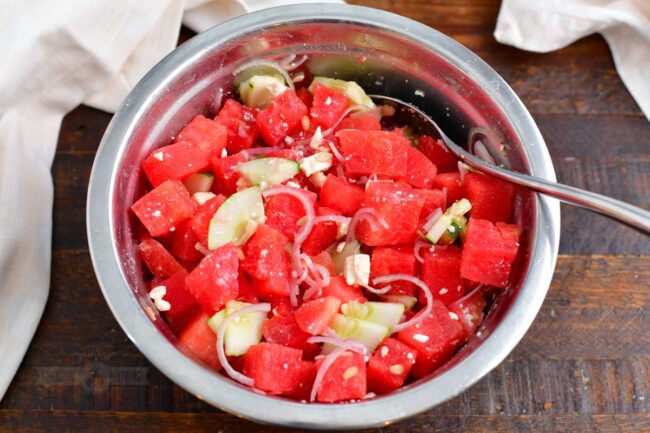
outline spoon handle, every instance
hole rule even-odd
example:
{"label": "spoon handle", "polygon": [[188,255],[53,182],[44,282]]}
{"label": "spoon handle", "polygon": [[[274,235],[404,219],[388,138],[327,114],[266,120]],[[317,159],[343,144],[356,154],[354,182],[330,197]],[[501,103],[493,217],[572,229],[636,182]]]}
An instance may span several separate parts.
{"label": "spoon handle", "polygon": [[[524,174],[503,169],[487,163],[472,155],[471,160],[471,165],[476,167],[486,174],[523,186],[534,191],[548,195],[566,203],[587,209],[604,215],[624,223],[645,233],[650,233],[650,212],[644,209],[616,199],[570,186],[545,180]],[[471,159],[468,157],[463,159]]]}

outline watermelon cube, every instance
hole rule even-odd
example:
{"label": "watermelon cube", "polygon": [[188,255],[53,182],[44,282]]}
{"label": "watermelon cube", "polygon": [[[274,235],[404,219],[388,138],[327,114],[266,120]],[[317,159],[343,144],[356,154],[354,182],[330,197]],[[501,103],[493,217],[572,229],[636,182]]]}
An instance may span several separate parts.
{"label": "watermelon cube", "polygon": [[381,130],[381,125],[379,119],[375,113],[371,112],[363,112],[359,113],[353,113],[342,120],[336,129],[339,130],[347,129],[366,130]]}
{"label": "watermelon cube", "polygon": [[355,234],[362,243],[371,246],[397,245],[412,243],[416,237],[423,201],[421,197],[408,185],[390,182],[369,182],[366,187],[363,206],[373,208],[388,223],[388,229],[379,224],[370,224],[365,218],[358,223]]}
{"label": "watermelon cube", "polygon": [[[293,241],[298,230],[299,230],[298,221],[306,215],[304,206],[299,199],[291,195],[285,194],[277,194],[268,198],[265,205],[266,225],[275,229],[284,235],[289,241]],[[317,197],[315,193],[305,191],[310,197],[313,203]]]}
{"label": "watermelon cube", "polygon": [[331,174],[326,177],[326,179],[320,191],[320,199],[322,205],[340,212],[344,215],[351,217],[361,208],[364,197],[364,191],[361,187],[351,184],[346,180]]}
{"label": "watermelon cube", "polygon": [[281,304],[272,310],[272,315],[264,323],[262,332],[264,337],[267,342],[278,344],[297,349],[303,350],[304,354],[315,355],[320,351],[320,346],[316,344],[307,342],[311,335],[301,329],[296,320],[293,309],[287,304]]}
{"label": "watermelon cube", "polygon": [[267,144],[271,146],[275,146],[279,144],[292,132],[301,126],[301,119],[308,113],[308,109],[294,91],[287,89],[281,94],[277,96],[270,106],[260,112],[257,117],[257,127]]}
{"label": "watermelon cube", "polygon": [[380,395],[388,393],[397,389],[403,385],[411,370],[416,361],[417,351],[414,349],[394,338],[386,338],[375,351],[367,366],[367,378],[368,390]]}
{"label": "watermelon cube", "polygon": [[152,236],[156,237],[165,235],[181,223],[190,218],[196,210],[197,205],[191,198],[187,190],[180,181],[173,180],[169,180],[164,182],[142,197],[137,202],[133,204],[131,208],[142,223]]}
{"label": "watermelon cube", "polygon": [[184,127],[179,133],[175,140],[176,143],[185,142],[190,144],[201,150],[208,162],[213,155],[221,155],[222,149],[226,146],[228,131],[224,126],[200,114],[193,118],[191,122]]}
{"label": "watermelon cube", "polygon": [[330,284],[322,288],[322,296],[332,296],[340,299],[342,303],[345,303],[353,301],[363,303],[367,301],[362,292],[360,287],[356,286],[351,286],[346,283],[345,278],[340,276],[332,275],[330,279]]}
{"label": "watermelon cube", "polygon": [[297,95],[305,105],[306,107],[311,108],[313,101],[313,96],[307,87],[302,87],[299,89],[295,91]]}
{"label": "watermelon cube", "polygon": [[472,209],[469,215],[474,218],[488,220],[494,223],[499,222],[509,223],[512,212],[512,206],[514,190],[514,184],[507,182],[479,173],[468,173],[465,177],[463,185],[464,189],[464,196],[472,203]]}
{"label": "watermelon cube", "polygon": [[418,141],[417,148],[436,166],[438,173],[444,173],[455,172],[458,170],[456,157],[452,154],[442,142],[426,135],[421,135]]}
{"label": "watermelon cube", "polygon": [[241,176],[236,168],[236,167],[247,159],[242,154],[237,154],[223,158],[212,158],[211,162],[213,171],[215,176],[212,187],[212,191],[216,194],[221,194],[228,196],[237,192],[237,182]]}
{"label": "watermelon cube", "polygon": [[446,190],[447,195],[447,199],[446,201],[447,207],[464,197],[464,190],[460,181],[460,174],[456,172],[454,173],[444,173],[436,175],[433,181],[433,188],[442,190]]}
{"label": "watermelon cube", "polygon": [[318,254],[311,257],[314,264],[319,264],[326,268],[331,275],[335,274],[333,262],[331,255],[327,251],[323,251]]}
{"label": "watermelon cube", "polygon": [[232,99],[228,99],[215,118],[215,122],[224,126],[227,130],[227,141],[226,148],[229,153],[235,153],[251,147],[258,135],[257,125],[256,124],[257,110],[243,105]]}
{"label": "watermelon cube", "polygon": [[420,151],[413,147],[409,147],[407,154],[407,169],[405,179],[412,186],[420,188],[431,188],[435,175],[436,177],[437,170],[436,166]]}
{"label": "watermelon cube", "polygon": [[163,279],[167,278],[184,269],[172,255],[167,250],[164,246],[154,239],[147,239],[142,241],[138,247],[138,251],[141,258],[145,263],[148,269],[156,276]]}
{"label": "watermelon cube", "polygon": [[[429,249],[423,249],[421,254],[424,260],[421,269],[420,279],[430,288],[433,298],[437,299],[446,305],[462,297],[464,293],[464,286],[460,275],[461,257],[461,252],[460,248],[452,246],[445,247],[435,246],[432,251]],[[420,302],[427,303],[425,298],[422,293],[420,297]]]}
{"label": "watermelon cube", "polygon": [[182,269],[168,278],[157,283],[156,286],[161,286],[165,287],[166,293],[163,298],[166,301],[170,304],[170,308],[165,314],[172,319],[178,319],[194,310],[197,305],[196,299],[194,297],[189,291],[186,286],[185,280],[188,274],[186,270]]}
{"label": "watermelon cube", "polygon": [[[338,223],[331,221],[322,221],[315,224],[313,228],[305,240],[302,245],[302,251],[310,255],[317,255],[336,241],[338,233]],[[316,216],[331,215],[336,215],[339,213],[332,209],[322,206],[316,210]]]}
{"label": "watermelon cube", "polygon": [[349,105],[349,100],[344,94],[337,92],[315,81],[312,85],[313,100],[310,112],[311,120],[315,126],[320,126],[323,131],[333,126],[341,117]]}
{"label": "watermelon cube", "polygon": [[171,180],[182,179],[192,174],[207,168],[210,160],[206,156],[201,149],[187,142],[178,142],[178,143],[156,149],[152,154],[143,161],[142,166],[151,184],[155,187],[167,180]]}
{"label": "watermelon cube", "polygon": [[516,226],[499,223],[496,226],[487,220],[476,219],[472,217],[469,222],[462,252],[460,272],[462,277],[475,282],[501,287],[506,287],[509,283],[509,278],[511,271],[512,265],[517,255],[519,244],[519,228]]}
{"label": "watermelon cube", "polygon": [[237,299],[242,302],[245,302],[254,304],[259,302],[256,294],[252,286],[252,284],[248,276],[244,273],[240,271],[238,278],[239,293]]}
{"label": "watermelon cube", "polygon": [[244,246],[243,252],[245,257],[241,263],[241,268],[252,278],[253,288],[259,298],[267,300],[289,296],[290,262],[290,257],[285,247],[289,240],[278,231],[262,223],[258,228],[255,233]]}
{"label": "watermelon cube", "polygon": [[316,299],[305,303],[295,310],[295,318],[298,325],[303,331],[313,335],[318,335],[324,332],[338,311],[341,304],[341,300],[332,296],[325,297]]}
{"label": "watermelon cube", "polygon": [[216,335],[206,323],[210,317],[207,313],[201,311],[194,316],[178,335],[178,339],[180,346],[184,348],[205,364],[215,370],[221,369],[221,365],[219,361],[216,349],[216,344],[217,340]]}
{"label": "watermelon cube", "polygon": [[221,310],[227,301],[237,298],[239,289],[238,284],[238,272],[239,262],[237,249],[229,244],[227,244],[218,248],[206,255],[196,267],[191,272],[186,279],[186,284],[188,289],[194,296],[205,311],[211,315]]}
{"label": "watermelon cube", "polygon": [[431,312],[420,322],[403,330],[398,333],[398,339],[413,348],[418,352],[415,363],[411,372],[414,377],[421,378],[432,372],[446,362],[460,346],[464,340],[464,329],[458,320],[451,317],[446,307],[439,301],[434,298]]}
{"label": "watermelon cube", "polygon": [[440,209],[444,212],[446,208],[445,198],[445,194],[442,190],[434,189],[416,189],[415,192],[421,196],[423,200],[423,205],[420,220],[420,226],[422,226],[436,209]]}
{"label": "watermelon cube", "polygon": [[173,255],[181,260],[194,262],[202,259],[204,255],[196,249],[196,245],[199,241],[191,226],[191,220],[187,220],[174,229],[174,230],[168,238],[170,250]]}
{"label": "watermelon cube", "polygon": [[225,200],[225,196],[220,194],[207,201],[202,205],[199,208],[193,217],[190,222],[190,226],[199,242],[204,246],[207,247],[210,222],[218,209]]}
{"label": "watermelon cube", "polygon": [[301,363],[302,351],[297,349],[287,347],[277,344],[262,342],[249,348],[244,358],[244,374],[253,379],[255,388],[273,394],[290,394],[299,386],[301,377]]}
{"label": "watermelon cube", "polygon": [[345,161],[345,168],[347,173],[352,176],[365,175],[376,175],[394,178],[405,178],[407,168],[408,150],[411,146],[409,141],[400,130],[388,131],[379,130],[375,131],[351,130],[340,130],[336,134],[340,141],[342,151]]}
{"label": "watermelon cube", "polygon": [[298,383],[295,389],[288,393],[287,396],[298,401],[303,401],[305,402],[309,400],[311,392],[317,373],[317,368],[315,362],[302,360],[300,363],[300,371]]}
{"label": "watermelon cube", "polygon": [[[378,247],[373,250],[371,257],[371,261],[370,276],[371,280],[380,276],[392,274],[405,274],[417,276],[417,264],[412,247]],[[392,295],[400,295],[417,296],[417,287],[408,281],[396,281],[390,284],[392,288],[389,293]]]}
{"label": "watermelon cube", "polygon": [[476,330],[482,321],[484,316],[484,310],[486,306],[486,300],[481,290],[476,290],[475,292],[453,303],[448,306],[449,311],[457,315],[460,323],[463,327],[465,332],[465,340],[469,340]]}
{"label": "watermelon cube", "polygon": [[[366,373],[366,364],[363,355],[356,353],[348,352],[344,352],[334,360],[325,373],[318,387],[316,401],[324,403],[330,403],[354,399],[364,398],[367,392]],[[323,366],[324,359],[319,359],[316,364],[319,369]]]}

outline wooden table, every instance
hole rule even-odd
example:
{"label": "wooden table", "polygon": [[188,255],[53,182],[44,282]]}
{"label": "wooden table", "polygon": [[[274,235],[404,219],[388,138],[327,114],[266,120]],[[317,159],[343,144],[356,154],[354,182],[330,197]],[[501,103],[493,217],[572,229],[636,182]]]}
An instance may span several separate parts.
{"label": "wooden table", "polygon": [[[467,392],[445,404],[380,431],[393,432],[591,432],[650,431],[650,333],[646,327],[650,316],[650,243],[647,237],[588,212],[564,207],[560,255],[551,290],[531,330],[506,361]],[[120,329],[101,295],[90,261],[85,230],[85,194],[95,151],[111,115],[81,106],[64,119],[53,169],[55,196],[51,293],[40,327],[18,373],[0,406],[0,432],[163,432],[266,432],[282,430],[256,425],[217,410],[185,392],[152,367]],[[643,116],[616,74],[609,50],[601,36],[590,37],[552,54],[531,54],[498,44],[492,36],[499,5],[499,0],[368,0],[354,2],[380,8],[415,18],[457,39],[492,65],[518,93],[534,117],[550,149],[560,181],[650,208],[650,124]]]}

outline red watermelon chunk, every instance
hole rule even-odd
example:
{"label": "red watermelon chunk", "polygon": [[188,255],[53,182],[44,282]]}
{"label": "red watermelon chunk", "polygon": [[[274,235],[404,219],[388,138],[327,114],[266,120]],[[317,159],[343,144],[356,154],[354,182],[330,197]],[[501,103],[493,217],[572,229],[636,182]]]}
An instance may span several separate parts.
{"label": "red watermelon chunk", "polygon": [[301,364],[302,350],[295,349],[272,343],[262,342],[249,348],[244,358],[244,374],[253,379],[255,388],[273,394],[290,394],[299,386],[301,377]]}
{"label": "red watermelon chunk", "polygon": [[221,155],[222,150],[226,145],[228,132],[226,128],[217,122],[199,114],[193,118],[191,122],[181,130],[175,140],[176,143],[185,142],[189,143],[202,151],[205,157],[209,160],[212,155]]}
{"label": "red watermelon chunk", "polygon": [[327,251],[323,251],[318,254],[311,257],[314,263],[314,264],[318,264],[324,266],[332,275],[336,273],[335,272],[331,255]]}
{"label": "red watermelon chunk", "polygon": [[[417,276],[417,264],[412,247],[378,247],[373,250],[371,257],[370,279],[372,280],[377,277],[392,274],[405,274]],[[389,293],[392,295],[400,295],[417,296],[417,287],[408,281],[396,281],[390,284],[392,288]]]}
{"label": "red watermelon chunk", "polygon": [[210,222],[220,206],[225,200],[225,196],[220,194],[219,194],[209,200],[199,207],[199,208],[191,220],[190,225],[197,239],[203,246],[207,247]]}
{"label": "red watermelon chunk", "polygon": [[179,343],[197,358],[210,367],[215,370],[221,369],[221,365],[219,361],[216,349],[216,344],[217,340],[216,335],[206,323],[210,317],[207,313],[201,311],[185,326],[178,336]]}
{"label": "red watermelon chunk", "polygon": [[[364,398],[367,392],[366,375],[366,365],[363,355],[356,353],[348,352],[344,352],[334,360],[325,373],[317,391],[317,396],[316,401],[324,403],[330,403],[354,399]],[[323,359],[319,359],[316,364],[319,369],[323,366]]]}
{"label": "red watermelon chunk", "polygon": [[301,120],[308,113],[308,109],[294,91],[287,89],[281,94],[277,96],[270,106],[260,112],[257,117],[257,126],[263,138],[269,146],[275,146],[281,143],[285,138],[289,134],[301,125]]}
{"label": "red watermelon chunk", "polygon": [[[464,288],[460,273],[461,257],[461,252],[460,248],[452,246],[446,247],[435,246],[433,252],[428,249],[422,249],[421,254],[425,262],[421,265],[421,272],[420,279],[430,288],[433,298],[437,299],[446,305],[462,297],[464,293]],[[420,297],[420,302],[427,303],[423,293]]]}
{"label": "red watermelon chunk", "polygon": [[243,252],[245,257],[241,264],[242,269],[253,278],[253,287],[259,298],[267,300],[289,296],[290,262],[290,257],[284,246],[288,243],[287,238],[276,230],[262,223],[257,229],[255,233],[244,246]]}
{"label": "red watermelon chunk", "polygon": [[237,299],[242,302],[252,303],[254,304],[259,302],[259,301],[250,281],[246,274],[240,271],[238,278],[239,293]]}
{"label": "red watermelon chunk", "polygon": [[197,205],[191,198],[187,190],[180,181],[173,180],[169,180],[164,182],[142,197],[137,202],[133,204],[131,208],[136,215],[152,236],[156,237],[166,235],[174,228],[184,221],[190,218],[196,210]]}
{"label": "red watermelon chunk", "polygon": [[464,191],[460,181],[460,174],[456,172],[454,173],[447,173],[437,174],[433,181],[433,188],[447,191],[447,199],[446,204],[449,206],[464,197]]}
{"label": "red watermelon chunk", "polygon": [[412,186],[420,188],[431,188],[435,176],[437,172],[437,168],[424,154],[413,147],[409,147],[407,155],[407,169],[405,179]]}
{"label": "red watermelon chunk", "polygon": [[188,274],[186,270],[183,269],[166,279],[159,282],[156,286],[162,286],[166,288],[166,293],[162,299],[166,301],[170,304],[170,309],[164,313],[172,319],[178,319],[195,309],[197,305],[196,300],[186,287],[185,280]]}
{"label": "red watermelon chunk", "polygon": [[338,311],[342,301],[332,296],[325,297],[316,299],[305,303],[295,310],[295,319],[301,329],[309,334],[316,335],[323,333]]}
{"label": "red watermelon chunk", "polygon": [[453,303],[448,306],[449,311],[457,315],[462,326],[463,326],[465,333],[465,340],[469,340],[473,336],[484,317],[484,309],[486,306],[486,300],[481,290],[476,290],[475,292]]}
{"label": "red watermelon chunk", "polygon": [[420,221],[420,226],[422,226],[436,209],[440,209],[444,212],[446,208],[445,195],[443,191],[435,189],[417,189],[416,192],[418,194],[423,198],[423,207],[421,212]]}
{"label": "red watermelon chunk", "polygon": [[264,337],[267,342],[278,344],[297,349],[303,350],[306,355],[316,355],[320,350],[320,346],[306,341],[312,336],[302,330],[296,321],[293,309],[285,304],[281,304],[273,309],[272,316],[265,320],[262,331]]}
{"label": "red watermelon chunk", "polygon": [[147,239],[142,241],[138,247],[139,254],[141,258],[145,263],[148,269],[156,276],[160,278],[167,278],[184,269],[180,263],[170,254],[164,246],[154,239]]}
{"label": "red watermelon chunk", "polygon": [[221,310],[227,301],[237,298],[238,294],[238,271],[239,263],[237,250],[234,246],[227,244],[216,249],[202,259],[200,263],[193,269],[186,279],[186,284],[188,289],[195,297],[204,310],[209,314],[213,314]]}
{"label": "red watermelon chunk", "polygon": [[295,389],[288,393],[287,396],[299,401],[303,401],[305,402],[309,400],[311,392],[317,373],[317,368],[315,363],[311,361],[306,361],[304,360],[300,362],[300,371],[298,383]]}
{"label": "red watermelon chunk", "polygon": [[312,83],[313,102],[310,112],[311,120],[316,126],[320,126],[322,130],[330,129],[341,117],[349,104],[348,97],[317,82]]}
{"label": "red watermelon chunk", "polygon": [[398,245],[411,243],[415,240],[421,211],[423,204],[422,198],[407,185],[397,183],[376,181],[378,182],[369,182],[366,186],[364,201],[364,207],[374,208],[380,216],[384,218],[388,225],[387,230],[381,224],[372,225],[364,218],[358,223],[355,234],[362,243],[371,246]]}
{"label": "red watermelon chunk", "polygon": [[320,193],[320,199],[322,205],[336,210],[347,216],[351,217],[361,208],[364,197],[364,191],[361,187],[351,184],[346,180],[340,178],[331,174],[327,176]]}
{"label": "red watermelon chunk", "polygon": [[[277,230],[285,236],[289,241],[293,241],[298,230],[299,230],[298,221],[306,215],[304,207],[299,199],[289,194],[277,194],[268,198],[265,205],[266,225]],[[315,202],[317,197],[315,193],[305,191],[310,197],[312,202]]]}
{"label": "red watermelon chunk", "polygon": [[378,116],[373,112],[362,112],[360,113],[353,113],[342,120],[336,129],[339,130],[347,129],[364,130],[381,130],[381,126]]}
{"label": "red watermelon chunk", "polygon": [[509,277],[512,265],[516,257],[519,245],[519,227],[510,225],[497,223],[496,227],[490,221],[477,219],[472,217],[469,221],[462,254],[460,271],[462,277],[475,282],[487,284],[499,287],[506,287],[509,283]]}
{"label": "red watermelon chunk", "polygon": [[332,275],[330,279],[330,284],[322,289],[322,296],[332,296],[340,299],[342,303],[354,301],[362,303],[366,302],[367,300],[358,286],[352,286],[348,285],[343,277]]}
{"label": "red watermelon chunk", "polygon": [[420,135],[417,146],[420,151],[437,167],[437,171],[440,173],[456,172],[458,170],[457,165],[457,160],[453,154],[447,148],[444,144],[430,136],[424,135]]}
{"label": "red watermelon chunk", "polygon": [[469,216],[479,219],[489,220],[494,223],[499,222],[509,222],[511,217],[514,188],[513,184],[479,173],[468,173],[464,179],[464,185],[465,197],[472,203],[472,209]]}
{"label": "red watermelon chunk", "polygon": [[335,134],[339,138],[344,159],[346,172],[351,176],[366,175],[376,175],[397,178],[404,178],[406,174],[408,151],[410,143],[399,129],[390,132],[381,130],[373,131],[351,130],[341,130]]}
{"label": "red watermelon chunk", "polygon": [[368,390],[380,395],[385,394],[397,389],[403,385],[410,372],[412,367],[416,361],[417,351],[396,339],[392,338],[387,338],[381,344],[374,353],[367,366],[367,378]]}
{"label": "red watermelon chunk", "polygon": [[171,253],[176,257],[184,261],[199,261],[205,256],[196,249],[196,245],[199,241],[191,226],[191,220],[187,220],[174,229],[172,233],[169,237],[169,244]]}
{"label": "red watermelon chunk", "polygon": [[297,95],[305,105],[307,108],[311,108],[313,101],[313,96],[307,87],[302,87],[299,89],[295,91]]}
{"label": "red watermelon chunk", "polygon": [[[305,240],[302,245],[302,251],[310,255],[317,255],[335,242],[338,234],[338,223],[331,221],[323,221],[315,224],[313,228]],[[338,215],[338,211],[322,206],[316,210],[316,216],[333,215]]]}
{"label": "red watermelon chunk", "polygon": [[194,173],[201,171],[209,166],[209,158],[205,155],[201,149],[187,142],[178,142],[178,143],[162,147],[157,149],[148,157],[142,162],[142,167],[152,185],[155,187],[167,180],[173,180],[182,179]]}
{"label": "red watermelon chunk", "polygon": [[212,164],[213,172],[215,176],[213,183],[212,190],[215,194],[222,194],[228,196],[237,192],[237,182],[240,176],[236,167],[247,159],[241,154],[234,155],[223,158],[212,158]]}
{"label": "red watermelon chunk", "polygon": [[228,99],[213,121],[224,126],[227,130],[227,141],[226,148],[229,153],[235,153],[251,147],[258,135],[258,131],[256,123],[257,110],[243,105],[232,99]]}
{"label": "red watermelon chunk", "polygon": [[432,372],[446,362],[462,344],[464,336],[464,330],[459,321],[451,318],[447,309],[440,301],[434,299],[431,312],[420,322],[398,333],[398,339],[419,352],[412,370],[412,375],[417,378],[421,378]]}

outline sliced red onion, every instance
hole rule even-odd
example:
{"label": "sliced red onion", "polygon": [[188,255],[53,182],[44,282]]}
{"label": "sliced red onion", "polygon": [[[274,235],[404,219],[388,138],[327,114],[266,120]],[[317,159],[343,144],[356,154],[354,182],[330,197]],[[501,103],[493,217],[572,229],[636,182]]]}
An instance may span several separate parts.
{"label": "sliced red onion", "polygon": [[321,343],[326,344],[330,344],[354,352],[358,353],[364,356],[368,354],[367,348],[361,343],[357,341],[350,339],[343,339],[339,337],[334,333],[330,333],[330,335],[326,336],[317,336],[311,337],[306,341],[309,343],[319,344]]}
{"label": "sliced red onion", "polygon": [[388,285],[380,289],[375,288],[368,285],[361,284],[363,285],[360,285],[370,292],[377,295],[383,295],[388,293],[392,288],[392,286]]}
{"label": "sliced red onion", "polygon": [[487,162],[496,165],[496,161],[495,160],[485,146],[482,141],[479,140],[474,143],[474,151],[475,155]]}
{"label": "sliced red onion", "polygon": [[229,363],[224,350],[224,336],[227,326],[234,320],[246,314],[260,312],[268,313],[271,309],[271,305],[268,303],[260,303],[245,307],[232,313],[225,318],[219,328],[217,334],[217,343],[216,347],[219,360],[227,374],[234,380],[246,386],[253,387],[254,383],[253,379],[235,370]]}
{"label": "sliced red onion", "polygon": [[369,216],[373,216],[376,220],[368,219],[368,222],[372,225],[374,229],[377,229],[377,223],[381,224],[385,229],[389,229],[390,227],[387,222],[375,209],[371,208],[360,208],[354,215],[350,221],[348,232],[346,238],[346,243],[351,242],[354,238],[354,234],[356,226],[361,219]]}
{"label": "sliced red onion", "polygon": [[345,162],[343,157],[334,144],[330,141],[328,141],[328,145],[332,153],[340,163],[344,163]]}
{"label": "sliced red onion", "polygon": [[427,303],[424,309],[419,312],[409,320],[401,323],[392,328],[392,332],[398,332],[415,325],[421,322],[432,310],[433,297],[430,288],[421,280],[411,275],[403,274],[391,274],[389,275],[381,276],[373,279],[373,284],[388,283],[396,281],[407,281],[419,287],[424,292]]}
{"label": "sliced red onion", "polygon": [[291,71],[297,68],[305,62],[308,58],[308,56],[303,54],[297,61],[296,59],[296,54],[292,54],[278,61],[278,63],[281,67],[287,71]]}
{"label": "sliced red onion", "polygon": [[310,401],[314,401],[316,398],[318,390],[323,379],[326,373],[336,359],[346,351],[343,347],[337,347],[329,354],[325,358],[318,370],[312,388],[310,395]]}
{"label": "sliced red onion", "polygon": [[424,259],[422,257],[419,252],[421,248],[430,248],[434,246],[434,245],[429,242],[421,240],[422,239],[417,239],[414,245],[414,250],[413,248],[415,258],[421,263],[424,263]]}
{"label": "sliced red onion", "polygon": [[265,155],[283,149],[276,145],[275,147],[261,147],[245,149],[239,152],[243,156],[248,160],[252,156]]}
{"label": "sliced red onion", "polygon": [[334,222],[340,225],[350,224],[350,219],[352,218],[339,215],[323,215],[315,217],[314,223],[325,222]]}
{"label": "sliced red onion", "polygon": [[342,164],[337,164],[336,167],[336,173],[338,177],[342,179],[346,179],[345,173],[344,173]]}
{"label": "sliced red onion", "polygon": [[210,254],[210,251],[206,248],[199,242],[196,242],[195,247],[195,249],[204,255],[206,255]]}
{"label": "sliced red onion", "polygon": [[[344,111],[336,122],[329,128],[321,132],[323,138],[329,135],[334,132],[342,120],[349,114],[355,111],[365,111],[369,108],[363,105],[358,104],[356,105],[350,106]],[[296,146],[305,145],[309,144],[312,137],[309,137],[296,142]]]}
{"label": "sliced red onion", "polygon": [[234,71],[232,76],[236,76],[244,70],[258,66],[267,66],[276,70],[282,75],[287,85],[291,90],[295,91],[295,87],[293,82],[287,71],[277,62],[269,60],[255,60],[241,66]]}
{"label": "sliced red onion", "polygon": [[[283,185],[279,185],[265,190],[261,194],[265,197],[267,197],[279,194],[285,194],[290,195],[298,199],[305,209],[305,222],[301,227],[295,237],[292,248],[292,261],[296,275],[303,275],[303,268],[300,257],[302,244],[313,228],[315,217],[314,207],[306,191],[300,188],[291,187]],[[291,286],[290,297],[293,308],[297,306],[298,285]]]}
{"label": "sliced red onion", "polygon": [[442,209],[438,208],[436,208],[427,218],[422,227],[426,234],[440,218],[443,214],[443,213]]}
{"label": "sliced red onion", "polygon": [[484,284],[479,284],[479,285],[467,294],[451,303],[450,303],[448,307],[455,306],[460,304],[473,296],[479,291],[483,289]]}
{"label": "sliced red onion", "polygon": [[[501,132],[494,127],[484,126],[477,126],[470,129],[469,134],[469,143],[474,145],[474,153],[479,156],[476,150],[476,144],[481,136],[486,139],[481,142],[486,151],[490,156],[491,159],[497,161],[499,166],[509,169],[511,168],[511,164],[505,156],[503,151],[496,146],[506,148],[499,143],[505,143],[505,138]],[[492,152],[488,149],[488,145],[491,148]]]}
{"label": "sliced red onion", "polygon": [[467,165],[462,162],[463,161],[458,161],[457,164],[458,169],[460,176],[460,183],[463,184],[464,182],[465,177],[469,170],[468,169]]}

